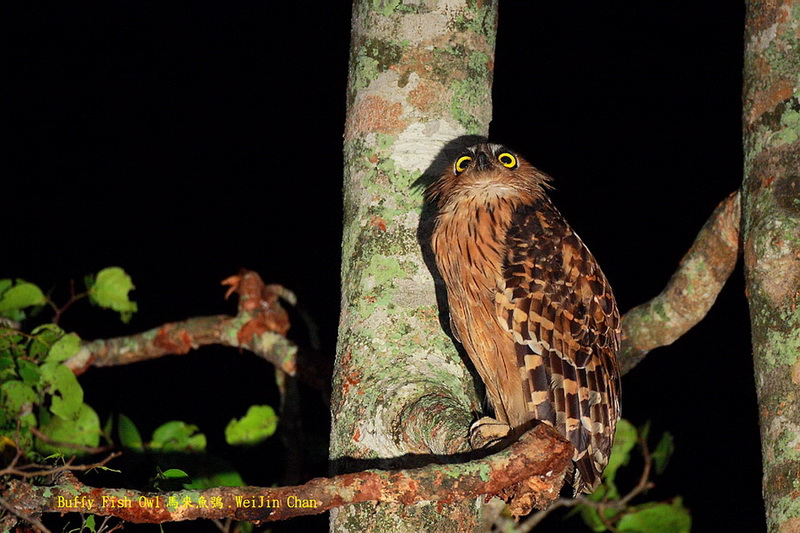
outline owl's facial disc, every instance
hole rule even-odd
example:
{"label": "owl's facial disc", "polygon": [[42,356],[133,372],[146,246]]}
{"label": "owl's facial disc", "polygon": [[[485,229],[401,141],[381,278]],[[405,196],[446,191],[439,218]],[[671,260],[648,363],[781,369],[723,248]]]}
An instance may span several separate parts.
{"label": "owl's facial disc", "polygon": [[499,144],[488,143],[474,146],[468,149],[469,155],[465,155],[458,159],[456,165],[456,174],[465,171],[467,166],[474,166],[474,171],[485,171],[494,170],[500,167],[508,169],[515,169],[519,167],[519,160],[509,149],[504,146]]}
{"label": "owl's facial disc", "polygon": [[480,171],[489,170],[492,166],[492,161],[489,155],[482,150],[476,154],[475,161],[475,166],[476,170]]}

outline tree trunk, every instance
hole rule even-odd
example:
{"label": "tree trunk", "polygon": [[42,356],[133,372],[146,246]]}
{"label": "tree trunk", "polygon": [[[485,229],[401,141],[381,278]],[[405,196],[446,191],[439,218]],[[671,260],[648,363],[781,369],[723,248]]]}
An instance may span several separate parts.
{"label": "tree trunk", "polygon": [[745,173],[743,187],[744,253],[746,280],[750,307],[756,382],[759,400],[763,469],[763,491],[769,532],[800,532],[800,91],[800,1],[749,0],[747,13],[744,85],[744,129]]}
{"label": "tree trunk", "polygon": [[[497,8],[496,1],[452,0],[438,3],[358,0],[354,1],[345,140],[344,225],[342,264],[342,305],[331,403],[332,419],[330,458],[334,474],[373,468],[406,468],[431,462],[438,456],[468,451],[467,431],[480,405],[473,380],[443,329],[437,301],[443,290],[436,287],[426,236],[432,216],[423,206],[423,188],[440,173],[456,148],[475,141],[469,136],[486,135],[491,117],[491,85]],[[449,505],[357,504],[331,511],[332,531],[466,531],[480,529],[480,505],[474,500]]]}

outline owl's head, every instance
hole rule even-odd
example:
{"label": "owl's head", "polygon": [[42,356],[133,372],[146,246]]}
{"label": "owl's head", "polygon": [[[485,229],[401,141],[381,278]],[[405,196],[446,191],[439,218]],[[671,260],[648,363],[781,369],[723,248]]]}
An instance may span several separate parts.
{"label": "owl's head", "polygon": [[483,198],[490,200],[503,197],[508,198],[518,197],[525,202],[543,196],[551,178],[537,169],[516,153],[503,145],[491,143],[483,143],[468,148],[454,160],[441,177],[428,188],[427,193],[428,198],[437,200],[440,207],[453,200]]}

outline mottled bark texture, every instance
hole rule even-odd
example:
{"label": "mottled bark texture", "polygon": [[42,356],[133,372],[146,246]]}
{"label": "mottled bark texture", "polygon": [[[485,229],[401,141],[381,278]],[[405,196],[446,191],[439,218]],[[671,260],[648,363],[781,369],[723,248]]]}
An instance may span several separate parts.
{"label": "mottled bark texture", "polygon": [[[353,9],[350,66],[345,134],[344,225],[342,264],[342,308],[331,401],[332,423],[330,458],[334,473],[356,472],[367,468],[398,468],[423,465],[438,456],[467,451],[467,431],[480,404],[470,375],[443,331],[429,259],[420,251],[431,215],[423,210],[423,187],[442,170],[448,151],[473,140],[469,136],[486,136],[491,116],[491,85],[497,10],[496,1],[441,0],[434,2],[402,3],[395,0],[355,0]],[[467,531],[479,528],[480,505],[473,499],[451,504],[362,504],[347,506],[331,512],[332,531]]]}
{"label": "mottled bark texture", "polygon": [[699,233],[692,246],[682,258],[678,268],[663,291],[653,299],[628,311],[622,318],[623,337],[618,358],[621,373],[625,374],[637,364],[653,349],[671,344],[703,319],[713,304],[736,264],[739,254],[741,208],[740,203],[740,194],[736,191],[718,205]]}
{"label": "mottled bark texture", "polygon": [[756,385],[758,390],[764,476],[763,490],[769,531],[779,533],[800,532],[800,81],[800,0],[749,0],[746,27],[743,121],[744,125],[745,173],[743,187],[744,247],[745,271],[751,318]]}
{"label": "mottled bark texture", "polygon": [[118,517],[130,522],[145,523],[159,523],[190,520],[232,518],[242,521],[261,522],[278,521],[300,516],[314,515],[350,503],[367,502],[397,505],[412,506],[420,502],[433,502],[443,508],[466,499],[471,495],[496,494],[511,484],[536,479],[540,485],[552,488],[557,493],[572,455],[572,446],[548,426],[540,425],[524,435],[510,447],[487,458],[458,464],[431,464],[421,468],[389,471],[371,470],[327,478],[315,478],[302,485],[266,488],[260,487],[219,487],[203,490],[186,490],[171,492],[147,492],[115,488],[101,489],[85,485],[69,474],[60,476],[58,485],[36,486],[17,480],[12,480],[0,501],[0,506],[12,511],[14,516],[30,520],[44,513],[78,512]]}

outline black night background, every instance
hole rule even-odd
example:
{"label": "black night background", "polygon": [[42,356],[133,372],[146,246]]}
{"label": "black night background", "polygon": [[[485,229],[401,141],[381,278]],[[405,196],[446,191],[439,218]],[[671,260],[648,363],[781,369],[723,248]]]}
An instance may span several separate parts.
{"label": "black night background", "polygon": [[[0,277],[26,278],[65,302],[71,281],[112,265],[122,266],[133,278],[139,311],[126,326],[114,314],[80,303],[64,315],[62,326],[86,339],[130,334],[192,316],[235,312],[235,301],[225,301],[221,280],[246,267],[295,291],[301,306],[318,325],[323,350],[334,357],[338,317],[343,133],[350,19],[349,2],[109,2],[88,7],[57,3],[4,4],[1,18],[14,29],[7,35],[3,127],[7,136],[0,189],[3,220]],[[554,178],[553,201],[595,254],[613,286],[622,312],[659,294],[713,208],[742,182],[741,87],[744,2],[500,2],[490,139],[510,145]],[[673,432],[677,451],[647,500],[681,495],[693,514],[694,532],[765,531],[761,494],[760,449],[747,308],[740,264],[706,319],[673,345],[656,350],[623,379],[622,415],[639,426],[650,419],[654,432]],[[250,354],[222,348],[205,348],[194,353],[131,366],[87,371],[80,379],[101,420],[120,411],[135,420],[144,436],[167,420],[182,420],[199,425],[213,451],[224,455],[223,425],[255,403],[279,404],[272,366]],[[278,434],[258,449],[227,456],[251,485],[283,484],[282,447]],[[316,394],[306,390],[303,421],[309,436],[307,470],[296,483],[324,474],[329,410]],[[272,531],[328,530],[325,516],[273,525]],[[553,516],[541,531],[571,530],[581,524]],[[291,338],[308,343],[308,332],[296,315]],[[167,524],[164,531],[196,531],[199,524]],[[158,526],[127,526],[125,531],[158,531]]]}

